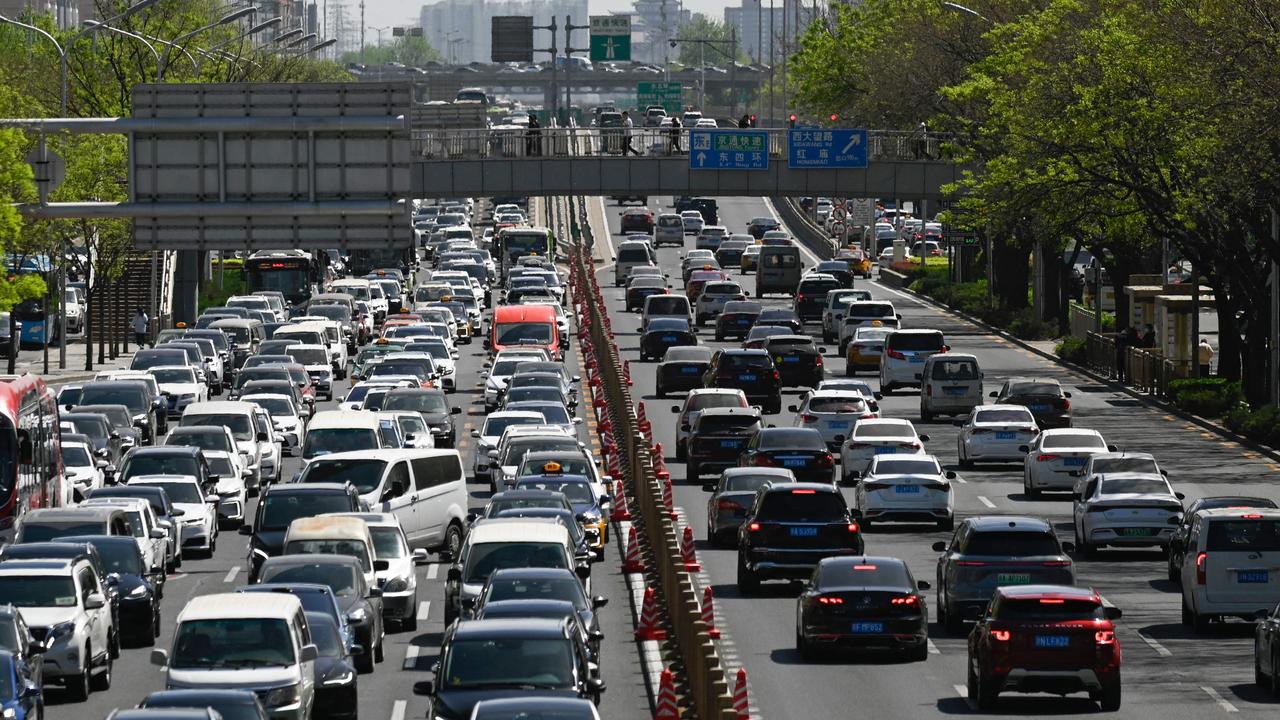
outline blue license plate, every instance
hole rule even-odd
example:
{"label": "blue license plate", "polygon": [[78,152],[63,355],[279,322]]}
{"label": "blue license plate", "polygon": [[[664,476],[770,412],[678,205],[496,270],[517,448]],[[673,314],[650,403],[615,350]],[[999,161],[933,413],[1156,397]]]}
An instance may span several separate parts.
{"label": "blue license plate", "polygon": [[678,336],[670,335],[668,336],[663,336],[662,339],[663,342],[675,342]]}
{"label": "blue license plate", "polygon": [[1083,467],[1085,464],[1086,458],[1069,458],[1063,458],[1063,465],[1069,467]]}
{"label": "blue license plate", "polygon": [[849,427],[849,423],[846,421],[830,421],[828,424],[831,429],[846,429]]}
{"label": "blue license plate", "polygon": [[739,375],[739,380],[745,382],[754,382],[758,380],[758,376],[754,374]]}
{"label": "blue license plate", "polygon": [[700,371],[698,367],[691,366],[681,367],[681,374],[696,374]]}
{"label": "blue license plate", "polygon": [[1028,406],[1030,411],[1035,412],[1046,412],[1049,410],[1049,406],[1045,404],[1035,404]]}
{"label": "blue license plate", "polygon": [[801,358],[798,356],[787,356],[782,359],[786,363],[794,363],[799,362]]}
{"label": "blue license plate", "polygon": [[997,440],[1011,440],[1016,439],[1016,432],[997,432],[995,436]]}
{"label": "blue license plate", "polygon": [[921,356],[911,356],[908,360],[912,363],[923,363],[925,358]]}
{"label": "blue license plate", "polygon": [[783,467],[790,468],[804,467],[807,464],[808,458],[782,458]]}
{"label": "blue license plate", "polygon": [[884,624],[881,622],[854,622],[851,626],[851,632],[857,634],[875,634],[884,632]]}
{"label": "blue license plate", "polygon": [[1034,647],[1039,648],[1056,649],[1067,648],[1070,644],[1070,640],[1069,636],[1052,635],[1037,635],[1034,639]]}
{"label": "blue license plate", "polygon": [[736,440],[720,440],[720,448],[736,448],[741,446],[742,441]]}
{"label": "blue license plate", "polygon": [[965,387],[944,387],[944,394],[950,396],[962,396],[965,392]]}
{"label": "blue license plate", "polygon": [[1269,582],[1269,572],[1266,570],[1246,570],[1244,571],[1237,571],[1237,579],[1238,583],[1248,583],[1263,584]]}
{"label": "blue license plate", "polygon": [[914,485],[895,485],[895,493],[900,494],[920,494],[921,490],[920,486]]}
{"label": "blue license plate", "polygon": [[749,319],[745,318],[739,318],[734,320],[734,323],[739,326],[745,326],[749,325]]}
{"label": "blue license plate", "polygon": [[789,535],[792,537],[816,537],[818,534],[818,528],[814,527],[793,527],[789,529]]}
{"label": "blue license plate", "polygon": [[892,447],[878,447],[874,450],[876,455],[885,454],[892,454],[896,453],[896,449]]}

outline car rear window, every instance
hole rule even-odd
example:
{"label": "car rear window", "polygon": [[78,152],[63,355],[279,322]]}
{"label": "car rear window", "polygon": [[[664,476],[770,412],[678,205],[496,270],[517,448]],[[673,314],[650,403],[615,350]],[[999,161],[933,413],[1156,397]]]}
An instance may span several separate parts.
{"label": "car rear window", "polygon": [[842,287],[838,281],[822,279],[823,280],[810,280],[802,281],[799,286],[798,292],[804,294],[811,294],[823,296],[830,290]]}
{"label": "car rear window", "polygon": [[1061,549],[1054,535],[1043,532],[1013,531],[999,531],[997,532],[974,532],[969,535],[962,552],[967,555],[1006,556],[1011,557],[1057,555],[1061,554]]}
{"label": "car rear window", "polygon": [[707,284],[704,288],[704,294],[717,295],[722,295],[731,294],[735,295],[743,293],[741,287],[736,283],[713,282]]}
{"label": "car rear window", "polygon": [[942,333],[894,333],[887,339],[887,346],[892,349],[916,351],[940,351],[944,344]]}
{"label": "car rear window", "polygon": [[1272,551],[1280,550],[1280,520],[1266,519],[1215,519],[1208,521],[1208,533],[1206,549],[1212,551],[1247,552]]}
{"label": "car rear window", "polygon": [[1062,434],[1048,435],[1043,439],[1042,448],[1064,448],[1081,447],[1105,449],[1105,443],[1100,437],[1087,433],[1071,433],[1069,434]]}
{"label": "car rear window", "polygon": [[760,423],[759,419],[751,416],[743,415],[711,415],[703,414],[698,417],[698,431],[705,433],[709,432],[720,433],[725,432],[748,433],[759,429]]}
{"label": "car rear window", "polygon": [[1057,396],[1061,396],[1061,390],[1060,386],[1050,383],[1025,383],[1012,386],[1009,392],[1009,396],[1038,396],[1042,395]]}
{"label": "car rear window", "polygon": [[746,406],[742,397],[736,394],[722,393],[705,393],[692,396],[688,410],[702,410],[710,408],[725,407],[744,407]]}
{"label": "car rear window", "polygon": [[759,446],[761,450],[826,450],[826,445],[820,432],[814,429],[804,428],[789,429],[785,428],[773,428],[763,433],[760,439]]}
{"label": "car rear window", "polygon": [[865,423],[858,425],[854,432],[854,436],[858,438],[870,438],[903,437],[911,435],[911,431],[904,425],[893,423]]}
{"label": "car rear window", "polygon": [[890,474],[902,474],[935,475],[940,474],[940,469],[936,460],[931,458],[920,458],[912,456],[903,456],[899,457],[891,456],[881,458],[877,463],[874,470],[877,475]]}
{"label": "car rear window", "polygon": [[812,350],[816,347],[813,338],[789,337],[766,340],[765,347],[769,352],[785,352],[797,349],[803,349]]}
{"label": "car rear window", "polygon": [[770,492],[762,499],[756,517],[761,520],[781,522],[835,522],[843,520],[846,516],[846,506],[842,496],[832,492],[818,492],[809,490]]}
{"label": "car rear window", "polygon": [[617,262],[639,262],[648,263],[650,259],[648,252],[643,248],[625,248],[620,250],[617,257]]}
{"label": "car rear window", "polygon": [[860,398],[847,398],[817,397],[810,400],[807,410],[814,413],[863,413],[866,409],[866,402]]}
{"label": "car rear window", "polygon": [[956,361],[938,361],[934,363],[930,377],[936,380],[947,380],[958,381],[979,379],[979,371],[976,363],[971,361],[958,360]]}
{"label": "car rear window", "polygon": [[728,478],[725,490],[733,492],[754,492],[767,483],[794,482],[794,477],[789,471],[786,475],[769,474],[765,475],[735,474]]}
{"label": "car rear window", "polygon": [[861,317],[892,317],[895,313],[892,304],[876,304],[859,302],[850,306],[849,311],[851,315],[855,315]]}
{"label": "car rear window", "polygon": [[650,315],[683,314],[688,314],[689,304],[687,298],[676,296],[652,296],[647,302],[647,310]]}
{"label": "car rear window", "polygon": [[669,349],[665,354],[663,358],[664,362],[680,361],[681,362],[709,362],[710,358],[710,353],[706,348],[683,346]]}
{"label": "car rear window", "polygon": [[859,563],[847,562],[823,564],[819,583],[824,587],[884,587],[911,588],[915,587],[904,565],[898,563],[870,562]]}
{"label": "car rear window", "polygon": [[975,417],[975,422],[990,423],[1030,423],[1034,422],[1034,418],[1028,410],[1016,409],[1002,409],[998,410],[980,410]]}
{"label": "car rear window", "polygon": [[1103,608],[1101,604],[1092,600],[1053,598],[1005,599],[1000,602],[995,615],[996,619],[1002,620],[1044,622],[1104,619]]}
{"label": "car rear window", "polygon": [[771,358],[766,355],[755,354],[749,355],[727,354],[721,357],[721,368],[734,369],[757,368],[772,368],[773,364]]}

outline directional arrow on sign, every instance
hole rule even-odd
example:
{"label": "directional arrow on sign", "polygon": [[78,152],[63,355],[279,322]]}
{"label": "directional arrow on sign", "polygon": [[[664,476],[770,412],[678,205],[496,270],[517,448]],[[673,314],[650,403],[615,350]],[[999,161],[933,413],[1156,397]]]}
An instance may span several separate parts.
{"label": "directional arrow on sign", "polygon": [[705,159],[706,155],[705,152],[700,152],[696,154],[697,163],[700,167],[705,164]]}
{"label": "directional arrow on sign", "polygon": [[840,154],[848,154],[853,147],[860,145],[861,136],[856,133],[850,137],[849,141],[841,152]]}

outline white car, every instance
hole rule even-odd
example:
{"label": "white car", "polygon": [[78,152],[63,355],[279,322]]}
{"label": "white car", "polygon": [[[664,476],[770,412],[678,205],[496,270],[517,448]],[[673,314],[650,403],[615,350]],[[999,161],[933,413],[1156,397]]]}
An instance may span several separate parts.
{"label": "white car", "polygon": [[160,366],[147,369],[148,373],[155,377],[161,393],[167,403],[167,414],[170,419],[179,418],[187,406],[197,402],[204,402],[208,400],[208,384],[199,380],[195,368],[188,366]]}
{"label": "white car", "polygon": [[845,314],[850,303],[857,301],[868,301],[873,299],[870,291],[862,289],[850,289],[846,288],[828,291],[822,320],[823,334],[823,341],[827,343],[834,343],[839,340]]}
{"label": "white car", "polygon": [[699,210],[686,210],[680,214],[683,222],[685,235],[696,235],[701,232],[705,224],[704,218]]}
{"label": "white car", "polygon": [[923,444],[929,440],[928,435],[918,434],[911,421],[903,419],[876,418],[858,421],[841,447],[840,454],[842,478],[847,483],[854,478],[853,472],[865,473],[874,457],[888,454],[925,455]]}
{"label": "white car", "polygon": [[948,348],[940,331],[931,329],[897,329],[886,338],[883,351],[880,358],[879,374],[881,393],[887,393],[898,387],[920,387],[922,383],[921,375],[926,359],[935,354],[947,352]]}
{"label": "white car", "polygon": [[873,458],[865,474],[860,474],[855,490],[854,505],[861,513],[861,521],[865,529],[873,523],[886,520],[936,523],[940,530],[951,530],[954,522],[954,495],[951,482],[956,476],[954,472],[943,470],[936,457],[929,455],[881,455]]}
{"label": "white car", "polygon": [[1182,624],[1193,628],[1196,633],[1206,632],[1210,619],[1236,616],[1253,624],[1258,611],[1274,607],[1280,584],[1280,553],[1274,541],[1280,531],[1280,511],[1269,508],[1232,508],[1197,510],[1191,524],[1197,530],[1190,535],[1180,570],[1182,601]]}
{"label": "white car", "polygon": [[103,498],[90,498],[79,504],[83,506],[106,506],[119,508],[127,514],[131,530],[148,573],[163,574],[169,554],[169,535],[166,529],[160,526],[153,508],[146,498],[105,497]]}
{"label": "white car", "polygon": [[976,462],[1007,462],[1022,461],[1027,452],[1021,448],[1028,447],[1040,433],[1038,426],[1033,415],[1026,407],[1019,405],[984,405],[975,407],[964,419],[953,421],[961,428],[957,438],[957,454],[961,468],[971,468]]}
{"label": "white car", "polygon": [[1116,447],[1107,445],[1099,431],[1075,428],[1047,429],[1040,433],[1028,447],[1024,460],[1023,482],[1024,494],[1030,497],[1036,496],[1043,490],[1071,490],[1076,482],[1075,474],[1082,470],[1090,456],[1100,452],[1115,451]]}
{"label": "white car", "polygon": [[363,409],[365,398],[371,390],[378,389],[387,390],[398,387],[416,387],[420,384],[415,382],[411,385],[398,382],[393,382],[385,378],[378,380],[367,380],[359,382],[352,386],[348,393],[338,405],[338,410],[359,410]]}
{"label": "white car", "polygon": [[183,513],[179,518],[181,525],[181,545],[184,556],[189,552],[204,554],[211,558],[216,549],[218,526],[216,509],[219,501],[218,495],[205,496],[196,478],[183,475],[144,475],[130,478],[128,485],[160,486],[166,491],[174,507]]}
{"label": "white car", "polygon": [[285,354],[289,355],[296,362],[303,365],[315,388],[315,393],[317,397],[323,396],[323,400],[330,401],[334,398],[333,391],[334,377],[331,359],[327,346],[317,344],[296,344],[285,348]]}
{"label": "white car", "polygon": [[413,631],[417,629],[419,617],[418,589],[415,567],[429,563],[428,550],[421,548],[411,549],[398,518],[392,513],[364,512],[360,513],[332,513],[325,516],[342,517],[352,517],[365,521],[374,543],[374,560],[387,562],[387,568],[376,571],[377,587],[382,589],[383,619],[398,623],[400,631]]}
{"label": "white car", "polygon": [[857,422],[875,417],[862,393],[846,390],[818,390],[806,395],[800,405],[789,406],[789,410],[797,414],[793,426],[817,429],[822,435],[827,447],[833,451],[839,448]]}
{"label": "white car", "polygon": [[1108,546],[1143,547],[1156,546],[1167,548],[1174,529],[1181,523],[1183,494],[1174,492],[1152,455],[1144,453],[1098,453],[1090,457],[1074,488],[1073,523],[1077,548],[1086,554],[1093,554],[1098,547]]}
{"label": "white car", "polygon": [[729,235],[729,231],[727,227],[719,225],[704,225],[704,227],[699,231],[695,240],[695,248],[714,251],[718,249],[722,241]]}
{"label": "white car", "polygon": [[881,393],[872,389],[869,383],[863,380],[844,378],[823,379],[813,391],[803,391],[801,398],[812,392],[828,390],[839,390],[855,392],[861,395],[866,402],[874,417],[880,417],[880,409],[878,404],[882,397]]}
{"label": "white car", "polygon": [[395,423],[405,448],[418,449],[435,449],[434,437],[420,414],[413,411],[380,411],[378,415]]}
{"label": "white car", "polygon": [[237,527],[244,522],[247,503],[247,492],[245,484],[247,470],[243,470],[236,464],[236,458],[229,453],[217,451],[204,451],[204,455],[208,463],[210,476],[216,476],[215,491],[219,498],[218,515],[223,524]]}
{"label": "white car", "polygon": [[739,283],[732,281],[713,281],[705,284],[696,302],[695,311],[695,324],[700,327],[706,322],[716,319],[723,311],[725,304],[732,301],[740,301],[748,299],[746,293]]}
{"label": "white car", "polygon": [[291,455],[300,446],[304,431],[303,412],[295,403],[295,399],[290,395],[262,393],[242,396],[240,401],[252,403],[266,410],[270,417],[275,433],[281,440],[282,450],[287,449]]}
{"label": "white car", "polygon": [[433,337],[423,339],[417,342],[425,347],[420,351],[430,355],[439,377],[440,386],[447,392],[451,393],[456,391],[457,383],[457,354],[456,350],[451,351],[449,346],[443,339]]}
{"label": "white car", "polygon": [[526,425],[539,425],[544,423],[544,417],[539,413],[527,411],[502,411],[488,414],[481,428],[472,430],[471,435],[476,441],[473,465],[473,474],[476,481],[490,478],[489,461],[488,453],[492,450],[496,450],[498,443],[506,429],[511,426]]}
{"label": "white car", "polygon": [[281,479],[282,467],[282,443],[274,430],[274,424],[268,411],[263,408],[255,406],[255,429],[260,461],[260,481],[255,488],[255,492],[259,491],[266,482],[277,482]]}
{"label": "white car", "polygon": [[698,129],[714,129],[718,128],[718,124],[716,120],[712,118],[698,118],[695,123],[694,127]]}
{"label": "white car", "polygon": [[95,455],[95,448],[91,444],[67,442],[62,442],[61,447],[61,455],[67,481],[71,483],[75,497],[83,497],[89,490],[102,488],[105,483],[105,471],[109,464],[106,460],[99,458]]}

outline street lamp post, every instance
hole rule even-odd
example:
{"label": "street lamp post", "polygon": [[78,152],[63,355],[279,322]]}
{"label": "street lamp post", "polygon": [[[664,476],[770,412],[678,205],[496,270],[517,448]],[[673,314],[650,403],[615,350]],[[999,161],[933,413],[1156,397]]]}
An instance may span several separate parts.
{"label": "street lamp post", "polygon": [[166,45],[166,50],[161,59],[161,68],[158,74],[158,81],[163,81],[163,75],[167,67],[169,54],[173,47],[205,31],[227,24],[256,13],[257,7],[245,7],[230,13],[213,22],[177,37],[170,44]]}
{"label": "street lamp post", "polygon": [[214,45],[200,52],[201,60],[193,61],[197,76],[199,76],[203,65],[203,61],[210,58],[212,54],[216,53],[226,46],[252,36],[269,28],[278,25],[283,21],[282,17],[277,16],[252,27],[248,30],[238,36]]}
{"label": "street lamp post", "polygon": [[331,46],[337,43],[337,38],[329,38],[306,49],[300,52],[299,55],[307,55],[320,50]]}

